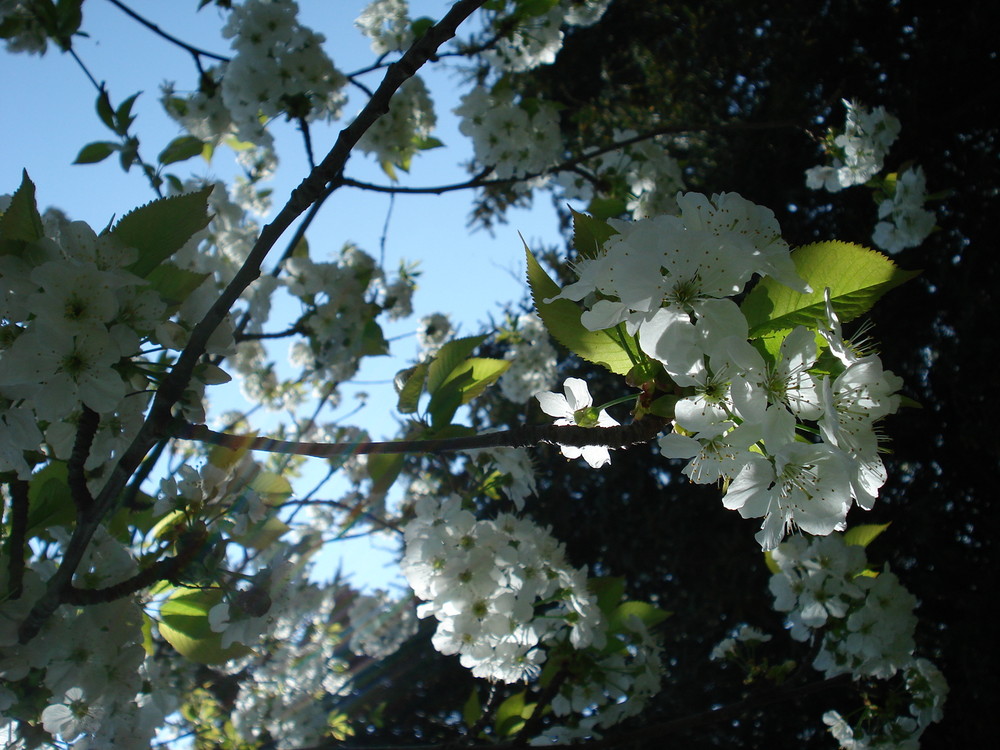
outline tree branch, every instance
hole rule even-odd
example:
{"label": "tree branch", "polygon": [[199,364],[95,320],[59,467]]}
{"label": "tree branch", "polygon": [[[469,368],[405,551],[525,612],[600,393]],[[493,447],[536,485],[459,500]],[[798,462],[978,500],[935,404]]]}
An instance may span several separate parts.
{"label": "tree branch", "polygon": [[475,188],[508,185],[563,171],[575,171],[575,168],[594,158],[629,145],[651,139],[661,135],[676,135],[697,133],[796,128],[801,127],[799,123],[792,121],[776,121],[763,123],[733,123],[724,125],[696,127],[666,127],[656,128],[645,132],[569,158],[553,166],[514,177],[501,179],[483,179],[493,171],[493,166],[486,166],[474,177],[462,182],[445,185],[420,187],[410,187],[383,185],[363,182],[349,178],[344,178],[340,181],[342,185],[370,191],[394,194],[431,194],[438,195],[448,192]]}
{"label": "tree branch", "polygon": [[36,603],[19,630],[19,639],[22,644],[30,641],[63,600],[64,595],[94,533],[101,522],[119,503],[122,490],[147,453],[166,433],[172,420],[172,410],[181,398],[212,334],[245,290],[260,274],[260,267],[270,250],[292,223],[330,188],[338,186],[346,161],[357,142],[376,120],[388,111],[391,96],[434,55],[439,46],[454,37],[458,26],[487,0],[459,0],[440,21],[428,29],[397,62],[390,65],[382,82],[370,100],[351,124],[341,131],[333,147],[324,159],[292,192],[286,204],[271,223],[265,226],[244,264],[199,323],[194,327],[187,345],[157,391],[146,419],[130,446],[124,451],[86,517],[80,519],[64,552],[62,563],[50,579],[45,593]]}
{"label": "tree branch", "polygon": [[224,62],[228,62],[229,58],[197,48],[179,39],[164,31],[158,26],[141,16],[118,0],[107,0],[112,4],[117,7],[142,25],[149,29],[159,36],[183,49],[193,55],[196,59],[201,56]]}
{"label": "tree branch", "polygon": [[171,433],[176,438],[195,440],[236,450],[241,449],[327,458],[363,454],[438,453],[500,447],[526,447],[542,443],[546,443],[577,447],[600,446],[619,448],[649,442],[668,424],[668,420],[651,415],[627,425],[587,428],[577,426],[527,425],[507,430],[462,437],[435,439],[376,442],[364,440],[340,443],[322,443],[289,441],[263,437],[253,437],[213,431],[206,426],[175,421]]}

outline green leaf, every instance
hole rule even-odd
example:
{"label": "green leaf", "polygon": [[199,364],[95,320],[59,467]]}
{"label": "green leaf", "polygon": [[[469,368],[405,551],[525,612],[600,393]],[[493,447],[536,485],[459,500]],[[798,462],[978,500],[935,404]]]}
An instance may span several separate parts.
{"label": "green leaf", "polygon": [[428,405],[428,412],[435,427],[439,427],[449,423],[458,407],[467,403],[482,393],[486,388],[497,380],[511,365],[511,361],[487,358],[469,358],[456,366],[441,385],[435,390]]}
{"label": "green leaf", "polygon": [[187,242],[191,236],[208,225],[207,200],[213,187],[208,186],[198,191],[153,201],[128,213],[117,223],[111,233],[125,245],[139,250],[140,258],[125,269],[144,279],[158,266]]}
{"label": "green leaf", "polygon": [[[460,378],[464,381],[458,388],[461,395],[461,403],[465,404],[482,394],[485,389],[496,381],[511,365],[512,361],[493,358],[476,357],[468,359],[451,372],[442,387],[447,387]],[[467,372],[471,376],[471,380],[464,379]]]}
{"label": "green leaf", "polygon": [[604,245],[607,240],[619,232],[608,225],[606,221],[570,209],[573,223],[573,247],[581,258],[596,258],[602,254]]}
{"label": "green leaf", "polygon": [[162,150],[158,157],[158,163],[165,165],[183,161],[195,156],[202,154],[205,144],[199,139],[193,136],[187,135],[175,138]]}
{"label": "green leaf", "polygon": [[411,414],[417,411],[420,397],[422,393],[427,376],[428,366],[427,362],[422,362],[411,369],[399,391],[399,395],[397,407],[398,411],[403,414]]}
{"label": "green leaf", "polygon": [[96,110],[99,117],[106,126],[113,131],[117,132],[115,125],[114,112],[107,91],[102,86],[98,95],[96,103]]}
{"label": "green leaf", "polygon": [[367,456],[366,469],[372,480],[371,494],[378,495],[387,492],[401,472],[406,457],[402,454],[375,454]]}
{"label": "green leaf", "polygon": [[609,615],[617,608],[621,601],[625,587],[625,577],[617,577],[605,576],[589,579],[587,583],[589,590],[597,596],[597,604],[602,613]]}
{"label": "green leaf", "polygon": [[165,262],[156,267],[146,275],[148,281],[168,306],[168,312],[172,312],[184,302],[211,274],[207,273],[197,273],[186,269],[182,269],[171,263]]}
{"label": "green leaf", "polygon": [[486,339],[486,334],[481,336],[467,337],[454,340],[442,346],[429,365],[427,377],[427,392],[433,396],[440,386],[447,380],[454,369],[462,362]]}
{"label": "green leaf", "polygon": [[430,136],[414,136],[411,140],[414,147],[419,150],[429,150],[445,146],[443,142],[437,138]]}
{"label": "green leaf", "polygon": [[12,196],[10,204],[0,217],[0,254],[12,254],[20,256],[26,244],[35,243],[45,235],[41,218],[37,208],[35,196],[35,187],[28,176],[27,172],[23,169],[21,183]]}
{"label": "green leaf", "polygon": [[93,142],[86,145],[81,149],[73,163],[74,164],[86,164],[99,163],[116,151],[119,147],[118,143],[108,142]]}
{"label": "green leaf", "polygon": [[270,517],[265,520],[252,526],[243,534],[233,538],[235,542],[245,547],[257,550],[265,550],[292,528],[276,517]]}
{"label": "green leaf", "polygon": [[613,632],[628,632],[632,630],[628,626],[630,618],[636,617],[648,628],[654,627],[669,617],[670,613],[646,602],[636,601],[628,601],[621,604],[612,614],[609,620],[609,630]]}
{"label": "green leaf", "polygon": [[217,664],[249,654],[251,650],[242,644],[234,643],[227,648],[222,647],[221,634],[211,630],[208,618],[208,611],[222,601],[223,593],[221,589],[177,589],[160,607],[159,633],[180,654],[191,661],[204,664]]}
{"label": "green leaf", "polygon": [[776,575],[781,573],[781,569],[775,561],[771,550],[766,550],[764,553],[766,566],[771,573]]}
{"label": "green leaf", "polygon": [[471,372],[466,372],[450,382],[449,386],[440,388],[432,395],[427,407],[427,411],[430,417],[432,426],[437,429],[443,428],[450,424],[458,408],[462,404],[460,388],[471,381],[472,377]]}
{"label": "green leaf", "polygon": [[616,374],[625,375],[632,369],[633,363],[626,350],[606,331],[591,331],[584,327],[580,321],[582,310],[570,300],[561,299],[548,303],[544,301],[557,295],[560,290],[537,261],[525,244],[529,284],[536,309],[550,334],[565,347],[585,360],[598,364]]}
{"label": "green leaf", "polygon": [[67,465],[61,461],[54,461],[31,476],[28,490],[29,504],[25,535],[32,537],[53,526],[72,526],[76,519],[76,511],[69,487]]}
{"label": "green leaf", "polygon": [[434,19],[427,17],[420,17],[413,20],[410,25],[415,39],[418,39],[424,36],[428,29],[433,26],[435,22]]}
{"label": "green leaf", "polygon": [[291,483],[285,476],[273,472],[261,470],[253,477],[247,486],[259,494],[264,502],[270,506],[280,505],[292,495],[293,491]]}
{"label": "green leaf", "polygon": [[600,221],[620,216],[627,211],[627,205],[626,201],[619,198],[607,197],[597,197],[595,196],[588,205],[587,210],[594,220]]}
{"label": "green leaf", "polygon": [[529,704],[525,702],[526,691],[521,691],[510,696],[500,704],[496,712],[495,722],[496,736],[501,737],[508,737],[516,734],[524,725],[526,720],[532,715],[537,704],[533,703]]}
{"label": "green leaf", "polygon": [[115,119],[117,123],[117,132],[121,135],[125,136],[135,118],[131,116],[131,111],[135,101],[142,92],[138,92],[122,102],[117,109],[115,113]]}
{"label": "green leaf", "polygon": [[886,530],[892,524],[887,523],[885,524],[866,524],[853,527],[844,532],[843,537],[845,544],[866,547]]}
{"label": "green leaf", "polygon": [[366,321],[362,337],[362,344],[360,352],[360,356],[380,356],[389,354],[389,345],[379,324],[373,318]]}
{"label": "green leaf", "polygon": [[469,697],[463,705],[463,720],[467,727],[471,727],[475,726],[482,714],[482,707],[478,695],[478,690],[474,687],[471,691]]}
{"label": "green leaf", "polygon": [[808,294],[801,294],[770,278],[765,278],[748,294],[741,307],[748,320],[751,339],[774,331],[789,330],[799,325],[815,328],[818,320],[825,319],[824,289],[830,287],[833,307],[844,323],[866,313],[879,298],[891,289],[916,276],[919,272],[902,270],[884,255],[859,245],[837,241],[828,241],[797,248],[791,256],[800,275],[814,290]]}

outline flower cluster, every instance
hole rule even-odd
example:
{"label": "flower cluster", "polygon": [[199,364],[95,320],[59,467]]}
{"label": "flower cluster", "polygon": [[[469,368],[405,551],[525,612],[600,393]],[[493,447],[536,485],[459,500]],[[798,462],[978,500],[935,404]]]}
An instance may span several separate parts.
{"label": "flower cluster", "polygon": [[[4,600],[0,606],[0,707],[0,730],[18,714],[35,711],[38,700],[42,700],[41,723],[45,730],[69,743],[85,732],[93,737],[95,746],[146,746],[169,710],[168,702],[151,700],[142,631],[143,612],[131,598],[79,608],[64,606],[46,624],[42,636],[25,645],[18,644],[17,628],[42,592],[56,566],[47,561],[34,564],[25,573],[21,598]],[[79,580],[95,587],[111,585],[131,576],[137,568],[130,552],[102,529],[98,531],[80,567]],[[0,587],[8,592],[9,559],[0,553]],[[62,528],[52,529],[56,541],[66,543],[70,535]],[[20,681],[30,681],[31,689],[26,691]]]}
{"label": "flower cluster", "polygon": [[234,54],[229,61],[204,72],[198,91],[187,97],[176,97],[171,83],[164,86],[163,101],[166,111],[196,137],[216,144],[231,133],[243,141],[269,147],[273,140],[266,128],[266,121],[284,113],[290,118],[337,119],[347,98],[343,92],[346,80],[322,49],[324,37],[298,23],[298,4],[292,0],[246,0],[243,4],[234,6],[222,34],[231,39]]}
{"label": "flower cluster", "polygon": [[511,367],[500,376],[499,384],[500,390],[504,397],[513,403],[524,404],[536,393],[547,390],[555,384],[557,359],[556,353],[544,325],[539,317],[533,314],[519,315],[509,332],[505,332],[504,338],[513,343],[505,354],[505,358],[511,360]]}
{"label": "flower cluster", "polygon": [[543,102],[516,102],[514,93],[508,88],[499,85],[491,91],[480,85],[462,98],[461,105],[453,111],[462,118],[459,128],[462,133],[472,138],[476,163],[484,167],[493,167],[495,178],[504,179],[540,172],[555,164],[563,150],[558,125],[558,114],[554,104]]}
{"label": "flower cluster", "polygon": [[[679,162],[670,153],[661,139],[643,140],[587,160],[573,171],[560,172],[553,181],[563,189],[566,200],[589,202],[595,197],[594,185],[599,183],[608,194],[626,196],[626,209],[635,220],[661,214],[676,213],[678,209],[675,197],[684,186],[683,176]],[[613,138],[618,142],[638,135],[633,131],[616,131]]]}
{"label": "flower cluster", "polygon": [[374,658],[383,658],[392,654],[407,640],[417,633],[417,620],[411,602],[407,599],[397,601],[390,598],[386,591],[376,590],[372,595],[359,594],[352,603],[348,612],[351,632],[349,644],[350,650],[356,654],[361,654]]}
{"label": "flower cluster", "polygon": [[[679,196],[680,216],[662,216],[630,223],[612,220],[608,223],[619,232],[606,241],[603,254],[577,262],[578,281],[565,287],[554,299],[584,300],[581,323],[593,332],[622,326],[629,335],[637,335],[642,353],[660,365],[682,394],[674,408],[674,432],[659,441],[665,457],[692,459],[683,472],[697,483],[727,482],[724,505],[746,517],[765,518],[757,538],[764,549],[773,549],[792,526],[820,536],[842,528],[852,501],[869,510],[886,477],[879,454],[874,422],[897,409],[900,380],[882,368],[878,355],[860,356],[842,337],[839,321],[827,299],[828,323],[823,335],[834,358],[832,374],[824,376],[816,366],[820,353],[814,332],[800,325],[788,333],[778,349],[765,355],[748,342],[749,326],[741,308],[733,301],[756,273],[803,293],[809,290],[796,271],[773,213],[732,193],[708,197],[691,193]],[[798,435],[820,434],[818,442],[802,442]]]}
{"label": "flower cluster", "polygon": [[413,157],[421,147],[432,143],[429,139],[436,123],[433,104],[423,80],[418,76],[413,76],[402,85],[393,98],[389,111],[375,122],[360,139],[358,146],[363,152],[373,154],[384,165],[397,165],[404,169],[408,168]]}
{"label": "flower cluster", "polygon": [[32,8],[29,0],[0,0],[0,31],[5,41],[6,50],[11,53],[24,52],[41,55],[45,53],[48,41],[45,28],[37,17],[38,11]]}
{"label": "flower cluster", "polygon": [[[562,26],[589,26],[599,21],[610,4],[610,0],[561,0],[556,3],[542,5],[543,10],[525,19],[512,28],[508,27],[496,46],[485,53],[484,58],[499,69],[511,72],[521,72],[554,62],[563,42]],[[496,28],[503,29],[507,16],[498,13],[494,23]]]}
{"label": "flower cluster", "polygon": [[546,530],[508,513],[494,519],[478,521],[455,496],[440,502],[430,497],[417,501],[416,517],[405,526],[405,554],[400,567],[417,596],[425,602],[418,607],[419,617],[433,615],[440,621],[432,642],[442,654],[459,654],[462,663],[476,676],[509,683],[538,677],[545,655],[542,644],[568,641],[576,650],[605,644],[605,623],[593,595],[588,591],[586,573],[567,564],[562,547]]}
{"label": "flower cluster", "polygon": [[876,245],[891,254],[897,253],[904,249],[919,246],[935,227],[935,215],[923,207],[927,197],[925,176],[921,167],[913,167],[897,175],[893,187],[893,193],[880,202],[878,208],[878,216],[880,220],[876,225],[872,238]]}
{"label": "flower cluster", "polygon": [[413,41],[413,32],[408,14],[408,0],[373,0],[362,12],[355,21],[355,26],[367,37],[371,40],[371,49],[376,54],[381,55],[391,51],[405,50]]}
{"label": "flower cluster", "polygon": [[877,732],[871,733],[864,742],[864,731],[856,733],[836,712],[828,712],[823,718],[844,749],[874,746],[874,740],[915,743],[926,727],[941,718],[941,706],[947,693],[947,686],[939,671],[927,660],[915,657],[913,634],[916,622],[913,610],[918,602],[887,569],[876,575],[867,569],[866,554],[861,546],[847,544],[840,535],[808,540],[798,537],[785,542],[771,553],[779,572],[771,577],[770,588],[775,598],[775,609],[785,613],[792,637],[798,640],[822,639],[813,666],[827,677],[848,673],[856,679],[869,678],[887,679],[901,671],[911,698],[910,717],[883,717]]}
{"label": "flower cluster", "polygon": [[289,258],[284,264],[288,274],[284,281],[286,289],[302,303],[303,311],[296,327],[306,338],[292,344],[290,355],[293,364],[306,370],[317,385],[346,380],[357,371],[360,358],[368,354],[384,352],[385,343],[380,330],[373,320],[384,311],[392,318],[408,308],[414,285],[412,278],[403,277],[388,281],[373,258],[355,246],[348,243],[343,249],[337,262],[316,262],[305,256]]}
{"label": "flower cluster", "polygon": [[580,659],[552,702],[553,713],[566,723],[549,727],[538,737],[531,741],[531,745],[565,744],[577,739],[601,738],[600,730],[608,728],[642,712],[649,698],[659,692],[664,669],[661,656],[662,647],[638,617],[630,616],[626,621],[622,630],[609,638],[609,643],[596,658],[588,663]]}
{"label": "flower cluster", "polygon": [[23,253],[0,256],[0,317],[3,335],[0,339],[0,403],[4,407],[0,425],[4,448],[0,453],[0,470],[14,470],[25,480],[31,473],[23,451],[38,451],[43,443],[48,457],[69,459],[80,419],[86,409],[100,416],[98,432],[86,468],[96,471],[134,438],[147,403],[145,377],[139,367],[143,345],[161,336],[166,304],[145,280],[125,269],[139,257],[134,249],[126,247],[111,234],[98,235],[84,222],[57,221],[47,236],[30,245]]}
{"label": "flower cluster", "polygon": [[847,111],[844,133],[833,136],[826,149],[833,155],[833,164],[829,166],[816,166],[806,171],[806,185],[812,189],[825,189],[830,192],[837,192],[853,185],[863,184],[881,171],[885,157],[900,131],[900,121],[880,107],[869,110],[855,103],[843,100]]}

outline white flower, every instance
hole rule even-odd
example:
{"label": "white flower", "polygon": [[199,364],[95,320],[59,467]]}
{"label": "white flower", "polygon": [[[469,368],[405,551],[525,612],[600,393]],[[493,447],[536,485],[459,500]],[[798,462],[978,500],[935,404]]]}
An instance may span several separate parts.
{"label": "white flower", "polygon": [[98,729],[104,714],[103,707],[90,702],[81,688],[74,687],[67,690],[60,702],[51,704],[43,710],[41,716],[44,729],[54,735],[60,735],[66,742],[71,741],[83,733],[91,733]]}
{"label": "white flower", "polygon": [[362,12],[355,21],[355,26],[371,40],[372,51],[378,56],[387,52],[406,49],[413,42],[413,34],[408,13],[408,3],[404,0],[373,0]]}
{"label": "white flower", "polygon": [[902,172],[897,178],[893,195],[880,203],[878,209],[878,215],[881,220],[876,226],[873,235],[873,242],[892,255],[904,249],[917,246],[928,236],[935,226],[935,217],[933,213],[923,208],[926,197],[926,181],[921,167],[915,167]]}
{"label": "white flower", "polygon": [[[593,401],[585,381],[577,378],[567,378],[564,384],[564,395],[548,392],[535,394],[541,408],[548,416],[557,417],[555,425],[580,425],[582,421],[587,422],[585,426],[608,427],[620,425],[602,409],[594,420],[592,412],[597,410],[592,409]],[[582,457],[595,469],[610,463],[610,454],[607,447],[597,445],[584,447],[566,446],[561,445],[560,449],[563,455],[572,459]]]}
{"label": "white flower", "polygon": [[788,530],[796,526],[809,533],[824,536],[845,527],[846,515],[851,503],[851,485],[846,458],[842,452],[829,446],[789,442],[776,451],[772,463],[763,457],[754,457],[734,479],[724,499],[725,508],[738,509],[744,518],[764,516],[762,531],[755,536],[764,550],[774,549]]}

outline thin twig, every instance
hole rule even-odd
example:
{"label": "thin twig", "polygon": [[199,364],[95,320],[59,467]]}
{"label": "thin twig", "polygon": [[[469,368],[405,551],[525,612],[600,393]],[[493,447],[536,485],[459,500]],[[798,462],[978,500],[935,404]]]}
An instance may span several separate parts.
{"label": "thin twig", "polygon": [[509,178],[483,179],[495,170],[492,165],[485,167],[475,176],[466,181],[444,185],[417,187],[382,185],[364,182],[345,177],[340,182],[345,186],[376,192],[395,194],[439,194],[474,188],[509,185],[564,171],[575,171],[582,164],[597,157],[635,143],[645,141],[661,135],[676,135],[713,132],[774,129],[801,128],[800,124],[792,121],[776,121],[763,123],[733,123],[715,126],[689,127],[663,127],[650,130],[567,159],[553,166]]}
{"label": "thin twig", "polygon": [[112,4],[117,7],[142,25],[149,29],[164,39],[180,47],[191,54],[197,59],[200,55],[223,62],[229,62],[230,58],[200,49],[191,45],[164,31],[158,26],[143,17],[128,7],[118,0],[107,0]]}

